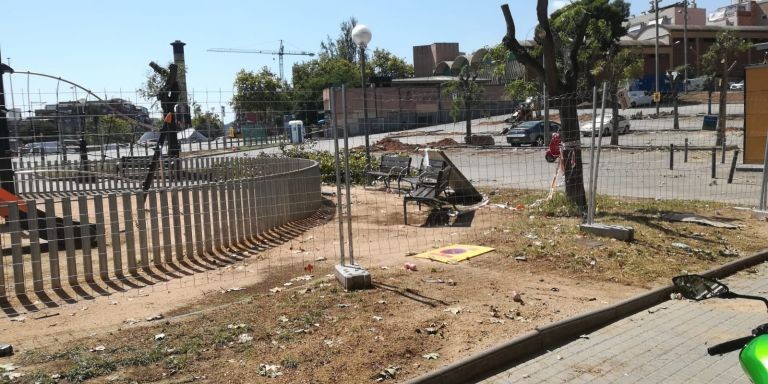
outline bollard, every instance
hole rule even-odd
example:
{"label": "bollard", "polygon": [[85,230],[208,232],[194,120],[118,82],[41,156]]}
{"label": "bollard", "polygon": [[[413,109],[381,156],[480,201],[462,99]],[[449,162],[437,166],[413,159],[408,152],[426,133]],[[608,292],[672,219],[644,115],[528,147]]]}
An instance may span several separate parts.
{"label": "bollard", "polygon": [[717,148],[713,146],[711,154],[711,178],[714,179],[716,178],[716,172],[717,152]]}
{"label": "bollard", "polygon": [[688,138],[685,138],[684,149],[684,163],[687,163],[688,161]]}
{"label": "bollard", "polygon": [[722,153],[721,160],[722,165],[723,164],[725,164],[726,158],[726,150],[727,152],[726,145],[726,141],[724,137],[721,148]]}
{"label": "bollard", "polygon": [[669,164],[669,168],[670,170],[674,170],[674,144],[670,144],[670,151]]}
{"label": "bollard", "polygon": [[734,154],[731,165],[728,180],[728,184],[732,183],[736,167],[738,155],[739,153],[739,149],[734,150]]}

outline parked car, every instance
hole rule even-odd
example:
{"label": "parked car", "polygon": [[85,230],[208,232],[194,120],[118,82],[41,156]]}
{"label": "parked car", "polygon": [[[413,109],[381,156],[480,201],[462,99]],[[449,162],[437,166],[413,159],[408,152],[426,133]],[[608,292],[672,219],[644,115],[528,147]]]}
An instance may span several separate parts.
{"label": "parked car", "polygon": [[[604,117],[603,123],[600,127],[600,116],[596,116],[596,123],[603,131],[603,136],[608,136],[612,134],[612,128],[613,126],[612,121],[613,117],[612,114],[606,114]],[[618,118],[618,134],[627,134],[630,130],[630,121],[623,116],[619,115]],[[581,124],[580,131],[582,136],[591,136],[593,131],[593,123],[591,120]],[[599,134],[599,130],[595,132]]]}
{"label": "parked car", "polygon": [[513,146],[518,146],[524,144],[530,144],[535,146],[542,147],[551,139],[553,133],[560,131],[560,124],[554,122],[550,122],[549,131],[545,130],[544,122],[540,120],[537,121],[525,121],[510,129],[507,134],[506,137],[508,143]]}
{"label": "parked car", "polygon": [[741,81],[736,83],[730,84],[729,89],[732,90],[744,90],[744,82],[743,80]]}
{"label": "parked car", "polygon": [[629,103],[630,107],[634,107],[646,105],[652,105],[652,97],[650,93],[645,91],[628,91],[627,95],[629,99]]}

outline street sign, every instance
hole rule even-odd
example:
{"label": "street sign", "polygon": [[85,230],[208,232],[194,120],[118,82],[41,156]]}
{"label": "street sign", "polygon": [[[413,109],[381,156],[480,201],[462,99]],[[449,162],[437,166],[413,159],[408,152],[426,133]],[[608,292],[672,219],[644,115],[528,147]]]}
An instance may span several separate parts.
{"label": "street sign", "polygon": [[656,92],[652,94],[652,99],[654,103],[659,103],[661,100],[661,94],[660,92]]}

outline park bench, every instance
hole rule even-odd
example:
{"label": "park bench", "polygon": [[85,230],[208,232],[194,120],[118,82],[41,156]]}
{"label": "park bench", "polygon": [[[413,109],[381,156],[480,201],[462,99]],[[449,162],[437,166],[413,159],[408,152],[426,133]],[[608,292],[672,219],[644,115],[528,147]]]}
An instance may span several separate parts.
{"label": "park bench", "polygon": [[412,190],[407,192],[403,200],[404,224],[407,225],[407,202],[412,201],[417,202],[420,211],[422,204],[426,205],[435,210],[442,210],[445,205],[451,205],[456,209],[455,204],[449,201],[447,192],[451,169],[452,168],[447,166],[441,169],[433,167],[427,167],[423,173],[419,176],[418,181]]}
{"label": "park bench", "polygon": [[[415,176],[408,176],[404,177],[399,181],[410,184],[410,190],[413,190],[415,185],[418,184],[424,173],[432,174],[447,167],[447,163],[441,159],[430,159],[426,168],[421,162],[420,164],[418,172]],[[398,188],[400,188],[400,184],[398,184]]]}
{"label": "park bench", "polygon": [[411,160],[410,156],[391,155],[382,155],[378,169],[374,170],[370,165],[366,165],[364,170],[365,186],[370,185],[376,180],[383,180],[387,191],[391,190],[391,180],[396,179],[398,183],[398,195],[400,190],[400,182],[402,178],[408,176],[411,171]]}

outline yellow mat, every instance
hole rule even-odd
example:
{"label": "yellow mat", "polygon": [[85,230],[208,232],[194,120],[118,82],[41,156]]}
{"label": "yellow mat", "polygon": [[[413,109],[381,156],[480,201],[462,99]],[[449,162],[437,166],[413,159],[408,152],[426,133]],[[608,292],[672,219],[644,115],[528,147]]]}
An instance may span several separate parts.
{"label": "yellow mat", "polygon": [[494,248],[480,246],[459,244],[451,245],[432,250],[415,255],[414,257],[428,259],[449,264],[454,264],[494,250]]}

